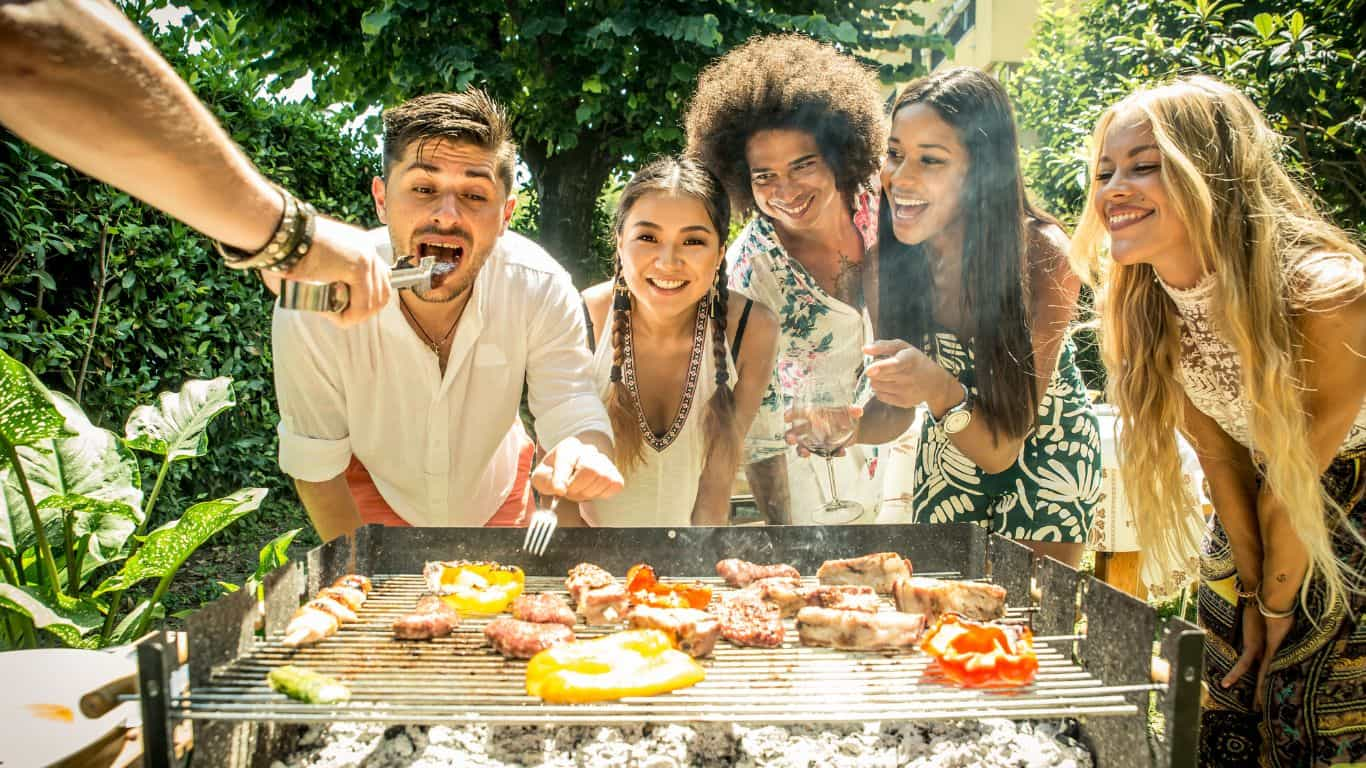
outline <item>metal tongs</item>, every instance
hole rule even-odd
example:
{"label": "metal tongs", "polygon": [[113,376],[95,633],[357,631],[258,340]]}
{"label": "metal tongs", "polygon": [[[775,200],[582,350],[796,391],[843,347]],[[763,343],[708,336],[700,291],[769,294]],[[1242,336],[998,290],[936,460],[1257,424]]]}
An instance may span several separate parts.
{"label": "metal tongs", "polygon": [[[344,282],[320,283],[284,280],[281,284],[277,304],[279,308],[319,312],[342,312],[349,304],[349,288]],[[389,272],[389,285],[395,290],[410,288],[429,290],[436,257],[427,256],[421,259],[416,267],[396,268]],[[401,264],[409,261],[411,256],[397,262]]]}

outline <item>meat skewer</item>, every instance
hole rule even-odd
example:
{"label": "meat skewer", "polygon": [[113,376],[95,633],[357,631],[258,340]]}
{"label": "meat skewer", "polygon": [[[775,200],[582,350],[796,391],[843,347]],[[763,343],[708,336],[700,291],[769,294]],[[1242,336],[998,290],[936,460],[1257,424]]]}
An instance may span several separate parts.
{"label": "meat skewer", "polygon": [[851,650],[878,650],[914,648],[926,629],[925,615],[894,612],[872,613],[808,607],[797,613],[797,626],[800,642],[805,645],[822,646]]}
{"label": "meat skewer", "polygon": [[305,604],[305,607],[311,607],[330,614],[336,618],[342,624],[354,622],[358,620],[357,614],[343,602],[321,594]]}
{"label": "meat skewer", "polygon": [[909,561],[894,553],[886,552],[854,558],[838,560],[828,560],[821,565],[817,573],[818,580],[824,585],[862,585],[871,587],[880,593],[890,594],[896,578],[910,578],[912,569]]}
{"label": "meat skewer", "polygon": [[419,599],[413,612],[400,617],[393,622],[392,627],[393,634],[396,639],[413,640],[428,640],[449,635],[460,622],[459,613],[436,595],[426,594]]}
{"label": "meat skewer", "polygon": [[735,558],[730,558],[719,561],[716,566],[717,574],[723,578],[727,584],[733,587],[744,587],[758,580],[776,577],[783,577],[799,579],[801,575],[796,568],[784,563],[762,565]]}
{"label": "meat skewer", "polygon": [[313,644],[335,633],[340,625],[339,620],[332,614],[314,606],[310,603],[300,607],[293,615],[285,630],[285,636],[281,642],[284,646],[293,648]]}
{"label": "meat skewer", "polygon": [[492,620],[485,628],[485,637],[495,650],[507,658],[529,659],[541,651],[561,643],[574,641],[574,634],[572,629],[560,623],[539,623],[524,621],[504,616],[500,616]]}
{"label": "meat skewer", "polygon": [[512,602],[511,611],[514,618],[535,623],[557,623],[572,627],[576,622],[575,612],[559,597],[551,593],[541,593],[533,595],[520,595]]}
{"label": "meat skewer", "polygon": [[688,608],[661,608],[645,605],[635,605],[628,615],[629,624],[635,628],[659,629],[667,634],[677,648],[697,659],[711,654],[721,631],[720,620],[705,611]]}
{"label": "meat skewer", "polygon": [[286,627],[282,644],[288,647],[299,647],[315,643],[335,633],[342,623],[358,621],[357,611],[365,601],[372,586],[369,578],[355,574],[347,574],[337,579],[332,586],[321,589],[316,596],[297,610]]}

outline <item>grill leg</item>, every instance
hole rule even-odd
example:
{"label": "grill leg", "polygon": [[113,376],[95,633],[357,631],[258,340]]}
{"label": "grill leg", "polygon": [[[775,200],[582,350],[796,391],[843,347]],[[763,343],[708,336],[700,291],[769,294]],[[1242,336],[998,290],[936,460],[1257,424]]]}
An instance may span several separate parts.
{"label": "grill leg", "polygon": [[[1164,656],[1168,656],[1171,667],[1171,675],[1165,703],[1166,736],[1169,752],[1166,756],[1169,768],[1196,768],[1199,764],[1200,703],[1202,694],[1202,675],[1204,633],[1194,626],[1182,621],[1184,628],[1174,629],[1176,636],[1165,643]],[[1175,645],[1174,658],[1169,655],[1171,645]]]}
{"label": "grill leg", "polygon": [[142,720],[143,758],[145,768],[175,768],[178,764],[174,749],[173,733],[174,725],[170,713],[170,678],[177,656],[175,642],[167,643],[164,634],[145,641],[138,646],[139,685]]}

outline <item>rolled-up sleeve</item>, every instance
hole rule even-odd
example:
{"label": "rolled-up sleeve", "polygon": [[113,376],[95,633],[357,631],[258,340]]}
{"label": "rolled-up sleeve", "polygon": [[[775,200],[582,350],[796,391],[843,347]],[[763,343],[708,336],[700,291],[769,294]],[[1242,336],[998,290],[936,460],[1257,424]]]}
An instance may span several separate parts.
{"label": "rolled-up sleeve", "polygon": [[313,314],[276,308],[273,318],[272,341],[276,395],[280,415],[278,460],[282,471],[296,479],[311,482],[324,482],[341,474],[349,464],[352,454],[347,421],[345,396],[336,362],[340,357],[331,347],[336,343],[335,332],[326,319]]}
{"label": "rolled-up sleeve", "polygon": [[610,422],[604,406],[596,393],[591,374],[591,354],[586,344],[586,331],[581,300],[567,274],[547,274],[541,286],[530,327],[527,373],[528,399],[538,440],[546,448],[552,447],[564,439],[584,431],[593,430],[612,436]]}

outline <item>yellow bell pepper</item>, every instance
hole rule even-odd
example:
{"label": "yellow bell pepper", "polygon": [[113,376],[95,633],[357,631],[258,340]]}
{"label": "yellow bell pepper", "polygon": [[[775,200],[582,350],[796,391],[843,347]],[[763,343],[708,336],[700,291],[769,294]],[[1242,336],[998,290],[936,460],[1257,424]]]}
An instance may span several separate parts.
{"label": "yellow bell pepper", "polygon": [[537,654],[528,663],[526,675],[527,693],[551,703],[577,703],[612,700],[632,696],[649,696],[693,685],[705,678],[705,669],[687,654],[674,649],[668,636],[657,629],[640,629],[620,632],[599,638],[557,645]]}
{"label": "yellow bell pepper", "polygon": [[495,562],[449,561],[428,563],[424,571],[430,591],[440,596],[442,600],[462,614],[497,614],[506,609],[523,591],[526,577],[520,568]]}

